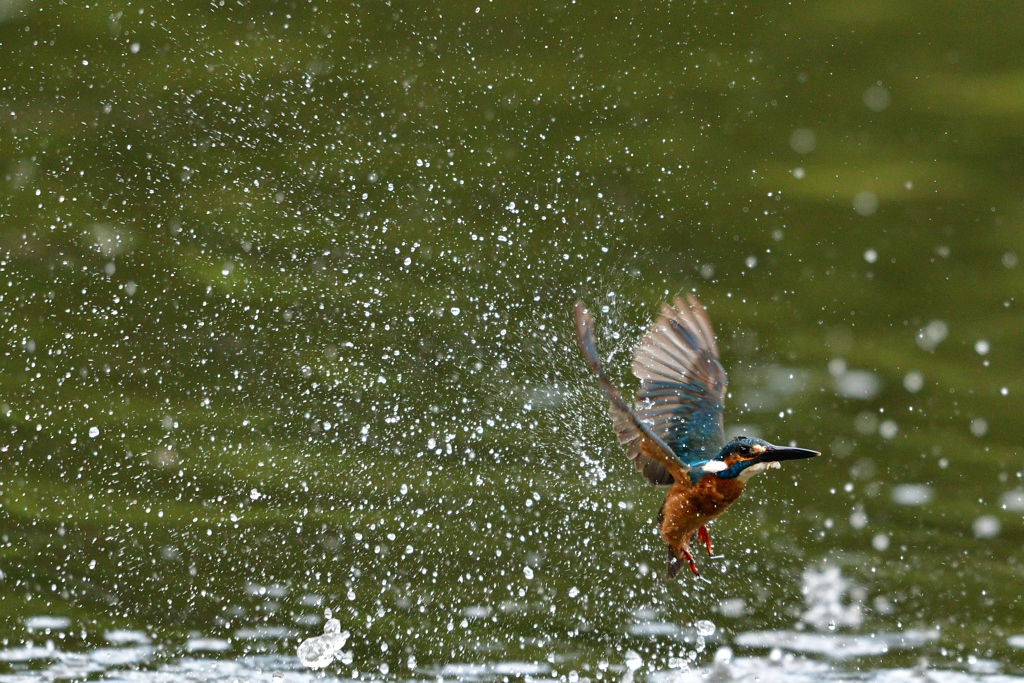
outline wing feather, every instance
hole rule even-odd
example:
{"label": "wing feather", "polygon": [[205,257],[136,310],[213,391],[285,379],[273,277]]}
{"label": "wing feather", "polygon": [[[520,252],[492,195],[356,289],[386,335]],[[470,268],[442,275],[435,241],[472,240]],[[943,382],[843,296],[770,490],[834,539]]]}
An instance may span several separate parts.
{"label": "wing feather", "polygon": [[652,323],[634,351],[633,373],[641,380],[636,402],[635,415],[670,447],[681,461],[688,464],[711,457],[724,445],[722,414],[728,377],[719,361],[717,346],[710,321],[705,310],[694,296],[688,296],[686,300],[676,298],[673,306],[663,304],[658,318]]}
{"label": "wing feather", "polygon": [[575,323],[578,343],[584,358],[610,402],[609,413],[618,439],[626,448],[628,458],[633,461],[635,469],[650,483],[656,485],[668,485],[677,479],[689,482],[689,468],[663,440],[653,428],[637,417],[608,378],[597,352],[593,332],[593,321],[582,302],[578,302],[575,311]]}

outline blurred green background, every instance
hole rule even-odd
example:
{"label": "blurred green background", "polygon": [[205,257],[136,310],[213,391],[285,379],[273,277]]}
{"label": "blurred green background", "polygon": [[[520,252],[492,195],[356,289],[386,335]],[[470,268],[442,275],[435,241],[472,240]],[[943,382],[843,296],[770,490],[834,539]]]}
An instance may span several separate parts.
{"label": "blurred green background", "polygon": [[[842,603],[860,617],[836,626],[849,634],[939,628],[939,639],[889,660],[957,665],[971,656],[1024,665],[1006,638],[1024,630],[1022,610],[1021,302],[1024,243],[1024,10],[1014,2],[307,2],[240,1],[149,3],[0,0],[0,612],[4,643],[24,642],[28,616],[69,616],[59,648],[86,648],[110,628],[143,629],[174,654],[195,634],[230,640],[227,656],[256,651],[292,652],[299,638],[319,633],[323,606],[331,606],[353,636],[342,672],[388,669],[396,676],[453,662],[541,661],[586,672],[632,648],[661,669],[680,642],[641,635],[635,624],[715,621],[722,644],[743,632],[816,627],[807,616],[807,573],[838,566],[850,587]],[[692,290],[711,312],[730,382],[727,424],[826,453],[759,479],[711,532],[722,560],[697,559],[711,583],[662,580],[664,549],[652,530],[661,495],[630,471],[571,337],[571,305],[581,297],[596,310],[600,346],[616,379],[630,395],[629,351],[662,299]]]}

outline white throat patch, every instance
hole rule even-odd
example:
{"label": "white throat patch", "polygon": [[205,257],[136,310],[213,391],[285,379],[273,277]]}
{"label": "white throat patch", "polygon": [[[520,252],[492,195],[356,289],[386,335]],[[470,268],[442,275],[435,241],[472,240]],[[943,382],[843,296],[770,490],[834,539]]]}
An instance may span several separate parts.
{"label": "white throat patch", "polygon": [[742,482],[745,483],[752,477],[757,474],[773,469],[781,469],[781,466],[779,462],[768,462],[766,463],[758,463],[751,466],[740,472],[737,478]]}

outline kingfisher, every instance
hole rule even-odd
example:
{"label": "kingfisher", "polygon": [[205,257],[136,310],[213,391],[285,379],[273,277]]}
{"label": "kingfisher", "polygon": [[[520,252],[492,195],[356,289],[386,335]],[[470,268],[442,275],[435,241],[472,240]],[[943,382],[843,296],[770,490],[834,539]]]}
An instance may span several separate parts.
{"label": "kingfisher", "polygon": [[595,345],[593,319],[582,300],[575,305],[575,325],[578,343],[587,364],[610,401],[609,413],[615,433],[636,469],[651,486],[669,487],[658,516],[659,532],[668,549],[667,578],[675,578],[684,562],[695,576],[700,576],[690,548],[696,538],[712,556],[712,546],[707,524],[719,516],[738,498],[753,475],[781,467],[779,462],[820,456],[816,450],[778,446],[754,437],[741,436],[725,443],[723,426],[723,410],[728,376],[720,362],[714,333],[705,309],[692,294],[684,299],[676,297],[673,307],[663,302],[659,316],[653,321],[633,351],[632,373],[641,381],[633,409],[629,407],[605,371]]}

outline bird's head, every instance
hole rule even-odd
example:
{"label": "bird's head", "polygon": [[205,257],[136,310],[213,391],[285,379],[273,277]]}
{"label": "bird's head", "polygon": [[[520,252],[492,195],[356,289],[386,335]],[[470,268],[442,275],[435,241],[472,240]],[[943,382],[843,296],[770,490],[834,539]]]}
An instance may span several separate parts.
{"label": "bird's head", "polygon": [[782,461],[815,457],[821,455],[819,452],[802,448],[777,446],[755,437],[741,436],[734,439],[724,446],[718,455],[702,467],[705,472],[709,472],[722,479],[739,478],[744,481],[755,474],[780,467],[778,463]]}

